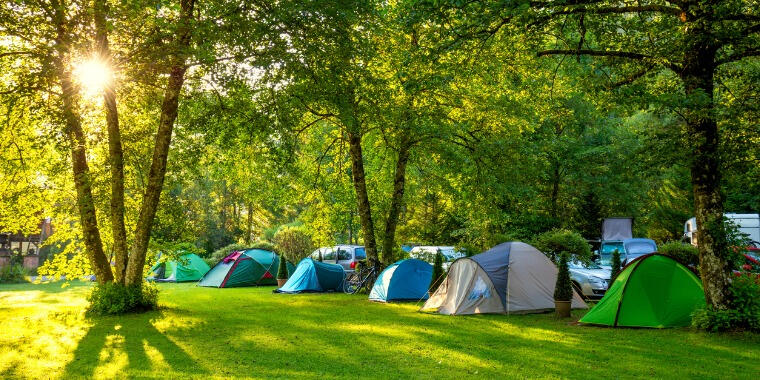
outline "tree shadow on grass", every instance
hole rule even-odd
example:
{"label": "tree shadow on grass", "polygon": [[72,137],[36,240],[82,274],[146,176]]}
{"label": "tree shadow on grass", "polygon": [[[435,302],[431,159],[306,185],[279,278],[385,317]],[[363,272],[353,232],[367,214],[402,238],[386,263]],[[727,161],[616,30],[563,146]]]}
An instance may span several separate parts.
{"label": "tree shadow on grass", "polygon": [[162,318],[163,312],[149,312],[115,317],[99,317],[91,319],[92,325],[83,338],[79,341],[72,360],[67,364],[62,378],[91,378],[96,376],[105,377],[185,377],[197,376],[208,372],[196,360],[163,333],[156,329],[153,323],[156,319]]}

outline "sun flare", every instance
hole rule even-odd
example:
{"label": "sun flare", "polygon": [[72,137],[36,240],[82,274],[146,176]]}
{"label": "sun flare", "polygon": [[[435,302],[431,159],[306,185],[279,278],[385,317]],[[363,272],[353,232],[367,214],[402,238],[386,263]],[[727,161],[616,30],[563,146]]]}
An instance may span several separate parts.
{"label": "sun flare", "polygon": [[74,74],[76,79],[86,92],[92,94],[99,93],[112,81],[112,71],[109,65],[101,60],[96,58],[91,58],[80,63],[75,66]]}

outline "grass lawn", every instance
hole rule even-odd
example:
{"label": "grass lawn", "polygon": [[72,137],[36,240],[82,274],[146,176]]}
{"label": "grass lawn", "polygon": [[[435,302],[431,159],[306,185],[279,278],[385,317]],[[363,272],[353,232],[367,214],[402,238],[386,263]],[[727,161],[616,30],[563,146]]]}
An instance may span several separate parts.
{"label": "grass lawn", "polygon": [[687,330],[614,329],[578,326],[554,319],[550,314],[518,316],[490,315],[451,317],[418,313],[415,304],[381,304],[368,302],[365,297],[340,294],[273,295],[270,288],[209,289],[187,284],[161,284],[161,311],[121,317],[85,318],[83,312],[88,284],[75,284],[63,290],[59,284],[0,285],[0,378],[301,378],[462,378],[468,376],[495,378],[757,378],[760,373],[760,334],[708,334]]}

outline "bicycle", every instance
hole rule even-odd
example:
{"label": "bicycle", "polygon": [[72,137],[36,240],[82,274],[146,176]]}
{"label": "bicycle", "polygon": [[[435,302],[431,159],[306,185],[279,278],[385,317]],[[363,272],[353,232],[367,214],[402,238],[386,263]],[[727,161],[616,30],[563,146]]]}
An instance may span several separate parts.
{"label": "bicycle", "polygon": [[362,261],[360,265],[362,267],[357,269],[357,270],[347,276],[344,282],[344,292],[348,294],[355,294],[364,291],[369,292],[383,268],[382,264],[378,261],[373,259],[367,259],[370,261],[370,265],[366,265]]}

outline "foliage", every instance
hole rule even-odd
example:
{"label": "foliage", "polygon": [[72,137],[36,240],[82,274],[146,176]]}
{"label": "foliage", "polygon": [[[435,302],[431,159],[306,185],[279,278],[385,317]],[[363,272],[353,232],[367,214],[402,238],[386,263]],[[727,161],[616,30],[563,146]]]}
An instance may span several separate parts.
{"label": "foliage", "polygon": [[611,263],[611,267],[610,284],[612,284],[620,273],[622,269],[621,255],[618,249],[615,249],[612,254]]}
{"label": "foliage", "polygon": [[748,273],[743,273],[733,277],[730,287],[730,298],[727,309],[718,309],[708,306],[695,312],[692,321],[694,327],[712,332],[743,330],[760,332],[760,279],[756,274]]}
{"label": "foliage", "polygon": [[554,299],[558,301],[571,301],[573,297],[573,292],[572,283],[570,277],[568,263],[570,256],[567,252],[562,252],[559,257],[557,280],[555,286],[554,295]]}
{"label": "foliage", "polygon": [[586,263],[590,262],[592,254],[589,245],[581,235],[574,231],[560,229],[556,229],[544,233],[537,236],[532,244],[538,249],[543,252],[557,265],[559,257],[563,252],[568,254],[571,259]]}
{"label": "foliage", "polygon": [[294,262],[298,262],[310,254],[314,248],[311,235],[302,227],[288,227],[286,226],[279,229],[273,238],[276,250],[280,254]]}
{"label": "foliage", "polygon": [[443,255],[439,249],[436,253],[434,261],[432,277],[432,281],[430,285],[430,291],[435,291],[439,287],[443,280],[445,274],[443,268]]}
{"label": "foliage", "polygon": [[281,254],[278,262],[277,279],[288,279],[287,262],[288,260],[283,256]]}
{"label": "foliage", "polygon": [[155,284],[149,283],[144,283],[140,285],[123,285],[111,282],[101,284],[97,284],[92,290],[87,298],[88,303],[87,312],[94,315],[118,315],[128,313],[154,310],[158,308],[158,297],[159,289]]}
{"label": "foliage", "polygon": [[214,263],[217,263],[227,256],[236,251],[240,251],[244,250],[248,248],[245,244],[234,243],[229,245],[228,245],[219,249],[215,251],[211,254],[211,258],[213,259]]}
{"label": "foliage", "polygon": [[22,265],[16,264],[11,264],[0,268],[0,283],[21,283],[27,281],[26,277],[30,274],[28,272]]}
{"label": "foliage", "polygon": [[697,248],[690,244],[677,241],[672,241],[658,246],[658,253],[671,257],[680,263],[694,268],[698,268],[699,262],[699,253]]}

